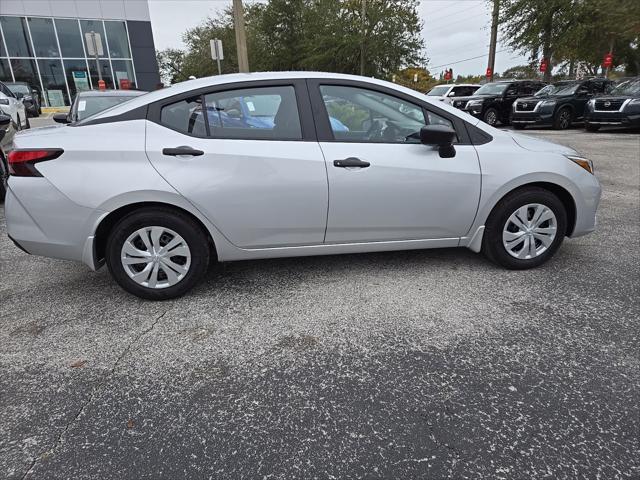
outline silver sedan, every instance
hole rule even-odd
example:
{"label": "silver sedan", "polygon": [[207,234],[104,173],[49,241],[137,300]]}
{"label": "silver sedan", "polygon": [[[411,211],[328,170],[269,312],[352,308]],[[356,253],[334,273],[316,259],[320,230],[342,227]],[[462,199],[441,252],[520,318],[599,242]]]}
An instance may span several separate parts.
{"label": "silver sedan", "polygon": [[7,234],[27,253],[83,262],[94,271],[106,263],[115,280],[127,291],[147,299],[165,299],[183,294],[200,281],[210,262],[250,259],[464,246],[509,269],[539,267],[557,251],[565,237],[576,237],[593,231],[601,190],[590,161],[571,149],[532,138],[496,130],[465,113],[406,88],[384,81],[347,75],[287,72],[227,75],[189,81],[144,95],[69,126],[56,126],[19,133],[15,138],[8,156],[10,175],[6,204]]}

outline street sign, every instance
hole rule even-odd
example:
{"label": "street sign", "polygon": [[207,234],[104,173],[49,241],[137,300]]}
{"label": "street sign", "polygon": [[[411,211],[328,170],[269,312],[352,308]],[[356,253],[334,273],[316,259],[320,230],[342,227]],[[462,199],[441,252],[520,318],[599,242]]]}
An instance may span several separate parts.
{"label": "street sign", "polygon": [[540,72],[544,73],[546,72],[548,67],[548,63],[546,59],[544,58],[543,58],[540,64],[539,71],[540,69]]}
{"label": "street sign", "polygon": [[85,39],[87,51],[87,56],[104,56],[104,51],[103,46],[100,34],[95,32],[86,32],[85,35]]}
{"label": "street sign", "polygon": [[486,77],[490,79],[491,77],[492,79],[493,72],[491,68],[489,66],[486,70]]}
{"label": "street sign", "polygon": [[214,40],[210,40],[211,54],[212,59],[215,60],[222,60],[224,59],[222,41],[218,39],[212,39]]}
{"label": "street sign", "polygon": [[607,69],[611,67],[613,63],[613,56],[611,52],[609,52],[604,56],[603,65]]}

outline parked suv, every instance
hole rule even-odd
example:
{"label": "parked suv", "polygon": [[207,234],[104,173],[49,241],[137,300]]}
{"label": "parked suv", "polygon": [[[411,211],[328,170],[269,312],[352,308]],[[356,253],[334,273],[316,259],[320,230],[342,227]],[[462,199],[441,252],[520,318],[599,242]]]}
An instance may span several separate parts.
{"label": "parked suv", "polygon": [[471,96],[482,86],[477,84],[446,84],[433,87],[426,95],[432,97],[437,97],[437,99],[450,105],[456,97],[466,97]]}
{"label": "parked suv", "polygon": [[464,110],[472,115],[481,119],[489,125],[494,126],[498,123],[505,125],[509,125],[512,109],[512,105],[516,99],[532,95],[545,86],[545,83],[535,80],[518,80],[514,81],[503,81],[487,83],[477,90],[473,96],[453,100],[453,106],[460,109]]}
{"label": "parked suv", "polygon": [[562,81],[544,87],[533,96],[519,99],[513,104],[512,123],[515,129],[524,129],[527,125],[544,126],[551,126],[559,130],[568,128],[574,123],[583,121],[586,103],[595,96],[602,95],[613,87],[614,82],[603,78],[595,78],[583,81],[577,80]]}
{"label": "parked suv", "polygon": [[636,127],[640,128],[640,76],[620,83],[607,95],[591,99],[587,104],[585,112],[585,128],[589,131],[596,131],[603,125],[612,125]]}
{"label": "parked suv", "polygon": [[30,85],[26,82],[5,82],[5,85],[13,92],[17,99],[21,100],[25,106],[26,111],[28,116],[33,117],[38,117],[41,113],[41,107],[40,96],[38,90]]}

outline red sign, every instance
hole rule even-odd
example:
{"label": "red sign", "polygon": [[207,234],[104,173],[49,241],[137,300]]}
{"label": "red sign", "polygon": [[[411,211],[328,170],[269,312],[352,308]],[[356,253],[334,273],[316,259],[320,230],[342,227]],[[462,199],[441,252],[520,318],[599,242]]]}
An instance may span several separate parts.
{"label": "red sign", "polygon": [[123,78],[125,79],[120,79],[120,88],[124,90],[129,90],[131,85],[129,79]]}
{"label": "red sign", "polygon": [[105,90],[106,88],[106,84],[104,80],[99,80],[98,83],[98,88],[101,90]]}
{"label": "red sign", "polygon": [[613,56],[611,52],[609,52],[604,56],[603,65],[605,68],[609,68],[612,66],[613,62]]}
{"label": "red sign", "polygon": [[493,73],[491,68],[487,68],[486,71],[486,76],[487,78],[491,78],[492,77],[492,73]]}
{"label": "red sign", "polygon": [[453,73],[452,69],[447,69],[446,71],[445,69],[444,79],[447,81],[451,80],[453,77]]}
{"label": "red sign", "polygon": [[546,59],[542,59],[539,69],[542,73],[546,72],[548,67],[548,63]]}

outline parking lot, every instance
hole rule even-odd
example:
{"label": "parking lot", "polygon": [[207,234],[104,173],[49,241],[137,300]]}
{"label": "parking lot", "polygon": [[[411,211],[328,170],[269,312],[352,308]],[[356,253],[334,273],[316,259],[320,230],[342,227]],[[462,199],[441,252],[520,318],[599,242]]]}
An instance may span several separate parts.
{"label": "parking lot", "polygon": [[159,303],[146,302],[122,292],[105,269],[93,274],[83,265],[25,255],[7,239],[2,205],[0,216],[0,477],[11,479],[118,479],[129,478],[292,479],[367,478],[408,479],[639,478],[640,470],[640,137],[637,133],[606,131],[595,134],[576,129],[560,132],[545,130],[524,132],[574,147],[593,160],[604,191],[595,234],[567,241],[547,265],[531,271],[504,271],[465,248],[228,263],[212,268],[205,282],[181,299]]}

